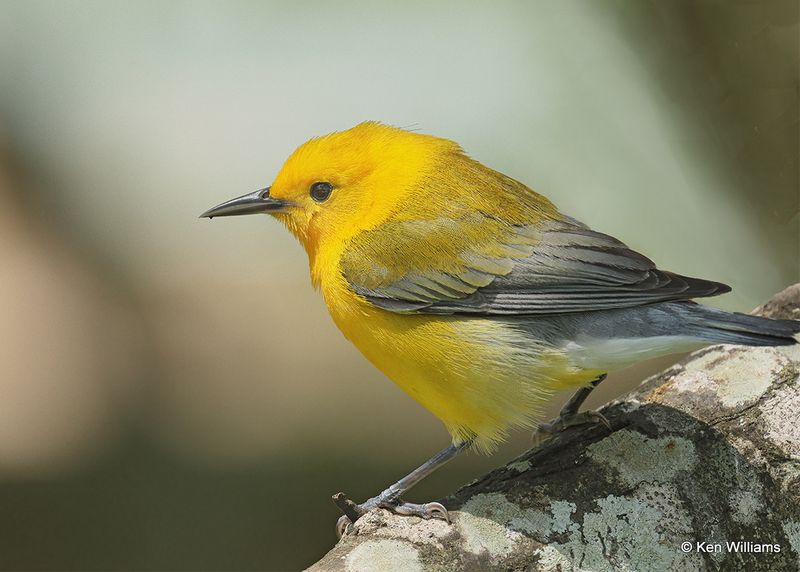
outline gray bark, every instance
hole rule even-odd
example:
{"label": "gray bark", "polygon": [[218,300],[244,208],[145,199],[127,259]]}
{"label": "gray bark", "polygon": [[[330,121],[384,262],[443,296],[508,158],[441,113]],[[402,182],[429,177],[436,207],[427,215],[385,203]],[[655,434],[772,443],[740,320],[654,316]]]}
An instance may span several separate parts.
{"label": "gray bark", "polygon": [[[525,570],[548,571],[607,570],[666,571],[717,570],[799,570],[800,561],[800,345],[777,348],[751,348],[739,346],[712,346],[691,354],[686,360],[643,382],[635,391],[601,408],[612,427],[573,428],[454,493],[442,502],[451,510],[452,523],[398,516],[381,509],[363,516],[324,558],[309,569],[315,571],[406,570]],[[765,316],[800,319],[800,283],[785,290],[754,312]],[[729,547],[728,542],[752,543]]]}

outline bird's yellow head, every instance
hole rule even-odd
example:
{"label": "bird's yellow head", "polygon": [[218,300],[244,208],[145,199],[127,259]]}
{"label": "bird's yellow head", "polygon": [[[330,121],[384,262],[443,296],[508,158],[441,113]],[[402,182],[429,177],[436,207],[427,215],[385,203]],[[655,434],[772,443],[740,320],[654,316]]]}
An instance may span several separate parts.
{"label": "bird's yellow head", "polygon": [[347,130],[312,139],[297,148],[287,160],[270,187],[218,205],[201,216],[210,217],[266,212],[280,219],[301,241],[311,256],[327,241],[340,242],[361,231],[378,225],[397,209],[406,195],[419,185],[439,157],[462,153],[458,145],[448,140],[411,132],[375,122],[365,122]]}

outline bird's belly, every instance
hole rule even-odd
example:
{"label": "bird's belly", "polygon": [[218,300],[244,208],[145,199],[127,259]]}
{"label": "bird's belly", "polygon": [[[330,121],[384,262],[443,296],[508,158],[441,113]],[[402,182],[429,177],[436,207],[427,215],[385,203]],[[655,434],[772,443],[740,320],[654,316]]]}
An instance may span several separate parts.
{"label": "bird's belly", "polygon": [[572,367],[562,351],[531,339],[502,321],[488,319],[395,314],[364,305],[358,311],[332,312],[334,320],[345,336],[353,342],[369,361],[442,421],[456,440],[475,439],[479,447],[488,448],[503,438],[508,426],[530,426],[535,422],[540,406],[559,388],[584,384],[594,378],[598,373]]}
{"label": "bird's belly", "polygon": [[691,336],[666,335],[635,338],[612,338],[600,339],[584,338],[566,343],[563,347],[571,362],[580,367],[588,367],[601,368],[609,371],[626,367],[640,361],[673,353],[693,351],[710,343]]}

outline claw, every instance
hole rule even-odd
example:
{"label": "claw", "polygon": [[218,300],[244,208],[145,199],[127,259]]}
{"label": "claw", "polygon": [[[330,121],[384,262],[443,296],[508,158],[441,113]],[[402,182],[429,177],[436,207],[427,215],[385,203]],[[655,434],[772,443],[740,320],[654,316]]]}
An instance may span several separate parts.
{"label": "claw", "polygon": [[337,520],[336,527],[337,538],[340,539],[344,536],[347,531],[348,527],[352,524],[350,520],[346,515],[343,515]]}
{"label": "claw", "polygon": [[449,524],[451,524],[451,519],[450,519],[448,510],[441,504],[437,502],[432,502],[424,504],[425,511],[429,518],[437,518],[445,521]]}
{"label": "claw", "polygon": [[598,411],[591,410],[586,412],[587,418],[591,420],[590,422],[599,423],[605,426],[608,430],[612,429],[611,425],[607,418],[603,414]]}

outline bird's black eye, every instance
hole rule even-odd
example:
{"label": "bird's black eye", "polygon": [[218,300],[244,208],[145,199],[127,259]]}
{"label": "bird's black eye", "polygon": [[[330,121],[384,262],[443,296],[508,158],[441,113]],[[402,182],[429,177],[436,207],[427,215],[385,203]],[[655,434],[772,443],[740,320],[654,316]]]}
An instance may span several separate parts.
{"label": "bird's black eye", "polygon": [[324,202],[330,197],[333,187],[330,183],[326,182],[316,182],[311,185],[310,190],[310,195],[313,200],[317,202]]}

